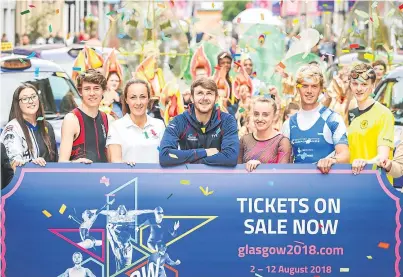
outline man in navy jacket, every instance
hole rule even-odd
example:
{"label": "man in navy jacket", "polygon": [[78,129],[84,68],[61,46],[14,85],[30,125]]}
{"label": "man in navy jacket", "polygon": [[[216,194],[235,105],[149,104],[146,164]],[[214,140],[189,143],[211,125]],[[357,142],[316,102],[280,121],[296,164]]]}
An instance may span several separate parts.
{"label": "man in navy jacket", "polygon": [[[160,147],[159,159],[161,166],[172,166],[187,163],[198,163],[217,166],[236,166],[239,149],[239,143],[237,125],[235,118],[230,114],[222,112],[214,107],[218,96],[218,91],[217,86],[213,80],[206,78],[200,78],[192,83],[191,90],[191,97],[193,102],[185,112],[175,117],[168,125],[163,136]],[[179,143],[180,151],[178,148]]]}

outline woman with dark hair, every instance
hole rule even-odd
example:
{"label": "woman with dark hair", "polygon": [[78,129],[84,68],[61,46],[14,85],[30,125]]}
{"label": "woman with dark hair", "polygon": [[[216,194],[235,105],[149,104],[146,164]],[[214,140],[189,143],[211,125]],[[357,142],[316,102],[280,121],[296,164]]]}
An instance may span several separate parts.
{"label": "woman with dark hair", "polygon": [[387,67],[386,63],[382,60],[377,60],[372,64],[373,70],[374,70],[376,75],[376,79],[374,83],[374,89],[376,88],[381,81],[383,77],[386,73],[387,69]]}
{"label": "woman with dark hair", "polygon": [[15,90],[13,97],[12,105],[9,118],[9,122],[5,127],[1,135],[1,141],[5,146],[10,162],[15,166],[20,166],[27,162],[31,162],[45,167],[46,162],[57,162],[58,156],[54,131],[52,126],[45,120],[43,107],[41,103],[38,90],[32,85],[24,83]]}
{"label": "woman with dark hair", "polygon": [[119,163],[125,162],[131,165],[138,163],[159,163],[159,153],[158,148],[165,129],[164,121],[151,117],[147,114],[147,110],[150,100],[150,89],[148,85],[145,81],[136,79],[130,81],[126,84],[122,98],[122,103],[123,117],[115,121],[111,124],[106,145],[110,156],[110,162]]}

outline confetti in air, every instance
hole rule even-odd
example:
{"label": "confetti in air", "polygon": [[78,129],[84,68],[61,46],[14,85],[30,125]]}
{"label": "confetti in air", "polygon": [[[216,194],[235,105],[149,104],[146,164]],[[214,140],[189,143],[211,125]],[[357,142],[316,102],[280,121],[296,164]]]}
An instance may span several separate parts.
{"label": "confetti in air", "polygon": [[30,13],[30,10],[26,10],[20,13],[22,15]]}
{"label": "confetti in air", "polygon": [[46,210],[43,210],[42,213],[47,217],[49,218],[53,215]]}
{"label": "confetti in air", "polygon": [[64,213],[67,207],[65,204],[62,204],[62,205],[59,210],[60,215],[61,214],[65,214]]}

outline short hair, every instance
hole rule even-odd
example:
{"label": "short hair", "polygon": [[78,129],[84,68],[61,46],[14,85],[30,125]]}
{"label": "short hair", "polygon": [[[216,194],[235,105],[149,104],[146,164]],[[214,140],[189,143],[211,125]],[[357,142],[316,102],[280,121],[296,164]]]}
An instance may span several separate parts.
{"label": "short hair", "polygon": [[323,88],[324,84],[324,79],[322,71],[318,65],[314,64],[308,64],[310,65],[305,65],[300,67],[297,72],[296,75],[296,84],[300,84],[306,80],[304,79],[312,79],[318,81],[321,87]]}
{"label": "short hair", "polygon": [[103,90],[106,90],[107,82],[106,78],[103,75],[103,74],[98,71],[94,69],[89,69],[83,73],[79,74],[76,80],[78,89],[81,93],[82,86],[84,82],[92,83],[93,84],[97,84],[101,86]]}
{"label": "short hair", "polygon": [[267,103],[273,107],[274,113],[275,115],[277,112],[277,106],[275,102],[272,98],[267,98],[263,96],[258,96],[260,97],[255,98],[253,102],[253,106],[255,106],[257,102],[258,103]]}
{"label": "short hair", "polygon": [[373,68],[376,66],[380,65],[383,66],[385,71],[386,71],[387,67],[386,63],[382,60],[377,60],[373,62],[372,65]]}
{"label": "short hair", "polygon": [[376,75],[375,72],[372,67],[368,64],[362,63],[360,63],[356,65],[351,69],[349,76],[350,82],[352,78],[353,79],[357,79],[361,77],[362,79],[367,80],[369,79],[373,81],[371,82],[374,83],[376,79]]}
{"label": "short hair", "polygon": [[218,89],[217,85],[214,80],[211,79],[206,77],[202,77],[192,82],[191,87],[191,95],[194,96],[194,89],[197,87],[201,86],[202,88],[214,91],[216,96],[218,95]]}

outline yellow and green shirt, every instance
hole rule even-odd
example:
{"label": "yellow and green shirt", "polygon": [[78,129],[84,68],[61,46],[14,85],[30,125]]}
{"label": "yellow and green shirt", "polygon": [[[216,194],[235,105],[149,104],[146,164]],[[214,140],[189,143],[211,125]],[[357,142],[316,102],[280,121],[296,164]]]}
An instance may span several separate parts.
{"label": "yellow and green shirt", "polygon": [[357,108],[349,111],[349,119],[350,125],[348,129],[348,139],[350,154],[350,160],[351,164],[355,159],[363,159],[370,160],[377,156],[377,148],[380,146],[388,146],[390,149],[390,158],[392,160],[394,144],[394,117],[391,111],[386,107],[378,102],[376,102],[366,109],[361,111]]}

